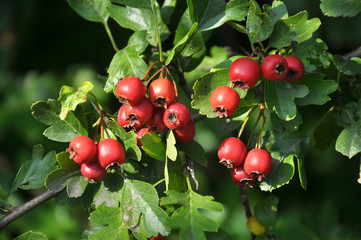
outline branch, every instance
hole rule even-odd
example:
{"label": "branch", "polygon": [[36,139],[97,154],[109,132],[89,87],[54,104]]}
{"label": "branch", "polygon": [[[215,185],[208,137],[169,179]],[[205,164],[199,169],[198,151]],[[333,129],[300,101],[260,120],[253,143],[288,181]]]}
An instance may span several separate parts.
{"label": "branch", "polygon": [[[249,202],[248,203],[248,198],[246,194],[246,188],[244,187],[240,187],[241,196],[241,200],[243,205],[244,206],[247,219],[251,217],[252,215],[252,213]],[[255,236],[252,232],[251,234],[252,240],[256,239],[255,238]]]}
{"label": "branch", "polygon": [[55,192],[51,191],[47,191],[38,196],[23,204],[15,208],[9,212],[9,214],[4,217],[5,218],[0,219],[0,229],[4,228],[6,226],[29,211],[41,204],[54,197],[58,195],[62,190]]}

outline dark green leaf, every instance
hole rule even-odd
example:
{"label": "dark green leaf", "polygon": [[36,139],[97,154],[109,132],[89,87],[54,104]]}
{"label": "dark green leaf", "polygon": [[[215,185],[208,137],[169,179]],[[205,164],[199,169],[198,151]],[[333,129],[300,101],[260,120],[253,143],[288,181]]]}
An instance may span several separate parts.
{"label": "dark green leaf", "polygon": [[44,153],[44,148],[40,145],[35,145],[33,148],[32,159],[21,166],[18,172],[14,181],[10,192],[14,191],[18,188],[25,189],[25,190],[38,188],[44,185],[45,179],[48,174],[56,168],[55,166],[56,160],[56,154],[54,150],[50,152],[43,157]]}
{"label": "dark green leaf", "polygon": [[273,26],[269,17],[267,13],[259,11],[256,11],[259,7],[257,3],[251,0],[250,4],[250,8],[248,12],[248,15],[246,23],[246,28],[248,35],[249,38],[252,43],[260,42],[268,38],[272,32],[273,28]]}
{"label": "dark green leaf", "polygon": [[336,150],[348,157],[351,158],[361,151],[361,122],[360,120],[356,122],[355,121],[351,121],[351,125],[343,130],[339,136],[338,137],[336,143]]}
{"label": "dark green leaf", "polygon": [[278,20],[288,18],[288,13],[286,5],[281,1],[277,1],[277,0],[272,2],[272,6],[265,4],[263,7],[264,10],[268,15],[271,21],[272,25],[274,25]]}
{"label": "dark green leaf", "polygon": [[114,3],[125,5],[131,7],[137,8],[141,8],[150,9],[151,7],[151,5],[150,5],[153,0],[149,1],[150,0],[112,0],[113,4]]}
{"label": "dark green leaf", "polygon": [[89,21],[97,22],[101,22],[104,23],[108,21],[109,15],[107,8],[110,4],[110,0],[67,0],[68,4],[81,16]]}
{"label": "dark green leaf", "polygon": [[65,152],[58,153],[56,156],[57,164],[58,162],[59,167],[65,169],[63,170],[74,171],[78,171],[79,169],[79,164],[78,164],[71,159],[68,151],[63,151]]}
{"label": "dark green leaf", "polygon": [[269,45],[271,47],[278,48],[282,48],[291,45],[291,42],[294,41],[300,43],[309,39],[316,30],[317,30],[321,23],[319,19],[315,18],[308,20],[308,13],[304,11],[293,16],[280,20],[275,24],[274,29],[271,35]]}
{"label": "dark green leaf", "polygon": [[297,98],[302,98],[306,96],[309,92],[307,87],[303,85],[299,85],[285,81],[265,81],[265,103],[268,109],[275,111],[280,118],[286,121],[291,120],[296,117],[297,112],[297,108],[294,99]]}
{"label": "dark green leaf", "polygon": [[170,219],[169,224],[172,229],[180,229],[180,240],[202,239],[206,239],[204,231],[212,232],[216,232],[219,226],[214,221],[200,213],[199,209],[200,210],[205,211],[211,211],[222,212],[223,208],[221,204],[217,202],[213,201],[213,197],[209,196],[203,196],[196,193],[190,190],[184,193],[171,190],[165,192],[169,196],[161,198],[161,205],[181,205],[173,214]]}
{"label": "dark green leaf", "polygon": [[[327,149],[330,145],[332,143],[335,141],[343,128],[337,125],[337,124],[334,119],[334,118],[331,114],[327,116],[325,120],[321,122],[315,131],[313,137],[314,137],[313,144],[316,149],[323,151]],[[332,131],[329,130],[332,129]]]}
{"label": "dark green leaf", "polygon": [[166,144],[166,154],[169,159],[173,161],[175,161],[177,158],[177,153],[178,155],[177,148],[175,146],[176,142],[175,135],[174,137],[173,131],[170,130],[167,135]]}
{"label": "dark green leaf", "polygon": [[297,112],[296,117],[293,119],[289,121],[285,121],[279,118],[275,112],[271,112],[270,117],[273,127],[273,128],[279,132],[287,131],[292,132],[299,130],[299,126],[303,123],[303,121],[302,117],[298,111]]}
{"label": "dark green leaf", "polygon": [[[216,88],[222,86],[230,84],[229,78],[228,69],[222,69],[222,70],[211,72],[202,76],[193,86],[194,92],[192,103],[192,108],[199,110],[199,113],[205,115],[209,118],[216,118],[219,116],[212,107],[209,100],[212,93]],[[247,91],[242,91],[239,87],[235,90],[239,93],[242,103],[242,98],[246,97]],[[232,117],[236,117],[233,114]]]}
{"label": "dark green leaf", "polygon": [[0,187],[0,200],[2,200],[6,201],[7,199],[8,194],[6,192],[2,186],[1,184]]}
{"label": "dark green leaf", "polygon": [[118,204],[121,200],[122,196],[121,195],[121,190],[123,186],[123,178],[120,174],[118,170],[113,172],[108,172],[102,181],[98,183],[99,187],[96,192],[93,202],[95,206],[99,206],[102,204],[104,204],[109,207],[113,207],[118,206]]}
{"label": "dark green leaf", "polygon": [[204,166],[207,166],[208,161],[205,155],[205,152],[202,146],[197,142],[193,140],[192,140],[189,142],[180,144],[180,149],[189,157],[193,160]]}
{"label": "dark green leaf", "polygon": [[321,0],[321,1],[320,7],[325,16],[336,17],[342,16],[345,17],[352,17],[356,15],[360,12],[361,12],[361,2],[358,0]]}
{"label": "dark green leaf", "polygon": [[76,176],[70,179],[69,180],[67,186],[67,193],[70,198],[77,198],[81,196],[84,192],[88,184],[88,180],[84,180],[86,179],[82,176]]}
{"label": "dark green leaf", "polygon": [[141,140],[142,145],[142,149],[151,157],[161,161],[165,161],[166,155],[166,147],[161,138],[156,134],[152,132],[152,133],[144,135]]}
{"label": "dark green leaf", "polygon": [[260,201],[258,201],[254,208],[254,214],[257,220],[267,229],[269,229],[273,227],[276,221],[277,209],[277,207],[279,200],[277,197],[271,195],[271,196],[268,197]]}
{"label": "dark green leaf", "polygon": [[14,240],[48,240],[48,238],[43,234],[39,232],[34,232],[31,230],[13,239]]}
{"label": "dark green leaf", "polygon": [[182,155],[181,151],[178,155],[178,159],[175,161],[169,161],[167,158],[166,163],[164,169],[164,174],[166,186],[166,190],[170,190],[183,191],[185,188],[185,180],[181,164],[181,153]]}
{"label": "dark green leaf", "polygon": [[323,80],[324,76],[323,74],[313,73],[309,73],[311,74],[306,74],[302,76],[300,80],[298,80],[297,84],[307,86],[309,93],[303,98],[299,98],[295,99],[295,103],[300,106],[311,105],[311,104],[318,105],[322,105],[332,99],[328,96],[328,95],[337,90],[338,85],[336,81],[330,80]]}
{"label": "dark green leaf", "polygon": [[335,55],[334,60],[336,66],[338,70],[347,75],[353,76],[361,73],[361,59],[359,58],[352,58],[347,60],[345,59],[340,55]]}
{"label": "dark green leaf", "polygon": [[171,19],[171,17],[176,7],[176,0],[165,0],[162,6],[161,11],[161,15],[163,20],[165,24],[169,24]]}
{"label": "dark green leaf", "polygon": [[89,81],[85,81],[78,89],[75,89],[69,86],[64,85],[61,89],[59,94],[59,98],[58,101],[60,102],[62,106],[60,114],[60,119],[63,120],[65,119],[69,111],[75,111],[77,105],[83,103],[87,101],[87,95],[89,91],[93,89],[94,85]]}
{"label": "dark green leaf", "polygon": [[80,176],[80,170],[76,171],[71,171],[60,168],[61,169],[57,169],[52,172],[46,177],[45,184],[47,188],[47,189],[52,191],[57,192],[61,190],[67,186],[68,180],[74,177]]}

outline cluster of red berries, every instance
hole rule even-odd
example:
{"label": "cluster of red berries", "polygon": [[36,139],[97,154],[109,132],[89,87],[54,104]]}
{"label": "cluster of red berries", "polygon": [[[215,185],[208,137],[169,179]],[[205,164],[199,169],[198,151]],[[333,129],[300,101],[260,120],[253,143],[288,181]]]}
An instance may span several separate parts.
{"label": "cluster of red berries", "polygon": [[170,80],[161,77],[151,82],[148,89],[148,97],[145,96],[146,91],[146,87],[138,77],[125,77],[116,85],[116,94],[119,99],[119,101],[124,104],[119,109],[117,122],[124,128],[127,130],[136,130],[137,133],[138,145],[141,146],[140,138],[145,134],[151,132],[161,133],[167,128],[172,129],[176,139],[180,142],[188,142],[192,140],[195,134],[195,123],[190,119],[191,115],[189,110],[182,102],[173,102],[176,96],[176,92],[175,87]]}
{"label": "cluster of red berries", "polygon": [[70,158],[74,160],[77,163],[81,165],[81,174],[87,179],[92,182],[100,181],[106,174],[106,169],[111,168],[119,167],[125,160],[126,155],[123,146],[117,140],[113,139],[103,139],[97,145],[91,138],[84,136],[78,136],[72,139],[67,150],[70,154]]}
{"label": "cluster of red berries", "polygon": [[252,149],[247,154],[247,149],[245,144],[239,139],[234,137],[230,137],[223,140],[220,145],[218,151],[218,155],[220,162],[229,168],[231,168],[231,176],[235,184],[245,187],[246,186],[252,186],[252,184],[256,179],[260,181],[270,173],[272,168],[272,159],[270,155],[267,151],[257,148]]}
{"label": "cluster of red berries", "polygon": [[[236,59],[231,65],[229,71],[229,78],[234,88],[240,88],[243,90],[256,86],[262,74],[265,79],[276,81],[285,80],[291,82],[295,82],[300,79],[304,71],[304,66],[301,60],[295,56],[291,56],[283,57],[279,55],[268,55],[263,61],[260,68],[258,63],[252,59],[247,57]],[[239,94],[232,88],[228,86],[220,86],[213,91],[210,98],[211,105],[220,117],[226,117],[232,115],[239,105],[240,101]]]}

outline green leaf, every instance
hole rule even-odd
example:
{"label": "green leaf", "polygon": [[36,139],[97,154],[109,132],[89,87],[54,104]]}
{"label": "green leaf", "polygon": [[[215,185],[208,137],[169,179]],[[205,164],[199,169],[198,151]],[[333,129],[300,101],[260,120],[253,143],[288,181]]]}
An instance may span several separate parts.
{"label": "green leaf", "polygon": [[199,210],[205,211],[209,211],[222,212],[223,208],[221,204],[217,202],[213,201],[213,197],[209,196],[203,196],[196,193],[190,189],[184,193],[171,190],[166,191],[168,196],[161,198],[161,205],[180,205],[180,207],[174,212],[169,221],[170,227],[173,229],[180,229],[180,239],[184,240],[201,239],[206,239],[204,231],[213,232],[217,232],[218,226],[216,222],[202,214],[201,214]]}
{"label": "green leaf", "polygon": [[296,117],[297,112],[297,108],[294,99],[297,98],[302,98],[306,96],[309,92],[307,87],[303,85],[299,85],[285,81],[265,81],[265,103],[268,109],[275,111],[280,118],[286,121],[291,120]]}
{"label": "green leaf", "polygon": [[198,31],[202,31],[209,30],[219,27],[228,21],[243,21],[247,14],[248,2],[245,0],[232,0],[227,3],[222,0],[206,0],[202,1],[192,0],[186,0],[189,8],[190,15],[192,22],[199,22]]}
{"label": "green leaf", "polygon": [[148,34],[146,40],[153,46],[157,46],[158,38],[157,31],[159,31],[161,41],[167,39],[170,33],[167,27],[164,23],[161,18],[159,6],[156,2],[155,7],[155,13],[157,20],[158,25],[156,25],[152,11],[150,7],[146,8],[135,8],[128,6],[125,7],[117,5],[112,4],[108,9],[111,17],[122,27],[130,29],[137,31],[146,30]]}
{"label": "green leaf", "polygon": [[176,7],[176,0],[165,0],[162,6],[161,11],[161,15],[163,20],[165,24],[169,24],[171,19],[171,17]]}
{"label": "green leaf", "polygon": [[205,155],[205,152],[202,146],[197,142],[193,140],[192,140],[189,142],[180,144],[180,150],[182,151],[189,157],[193,160],[204,166],[207,166],[208,161]]}
{"label": "green leaf", "polygon": [[128,229],[121,225],[122,224],[115,225],[117,224],[113,224],[105,227],[98,231],[90,235],[88,239],[91,240],[127,240],[131,239],[129,237]]}
{"label": "green leaf", "polygon": [[280,48],[286,47],[290,45],[293,41],[300,43],[309,39],[316,30],[317,30],[321,23],[319,19],[315,18],[308,20],[308,13],[304,11],[293,16],[280,20],[275,24],[274,29],[272,33],[270,38],[269,47]]}
{"label": "green leaf", "polygon": [[81,196],[84,192],[88,184],[88,181],[82,176],[76,176],[70,179],[69,180],[67,186],[67,193],[70,198],[77,198]]}
{"label": "green leaf", "polygon": [[112,0],[113,4],[114,3],[125,5],[130,7],[139,8],[144,8],[148,9],[152,6],[150,5],[153,0],[149,1],[150,0]]}
{"label": "green leaf", "polygon": [[60,191],[64,188],[65,188],[68,182],[68,180],[72,179],[74,177],[80,176],[80,170],[76,171],[71,171],[60,168],[53,171],[46,177],[45,184],[48,190],[50,190],[56,192]]}
{"label": "green leaf", "polygon": [[145,30],[141,30],[143,31],[138,31],[136,32],[132,35],[129,38],[127,47],[128,47],[132,46],[134,50],[135,51],[140,54],[143,53],[149,44],[146,40],[145,42],[144,40],[147,36],[147,31]]}
{"label": "green leaf", "polygon": [[281,133],[281,132],[285,131],[294,132],[298,130],[303,121],[302,117],[298,111],[297,112],[296,117],[289,121],[285,121],[279,118],[276,113],[272,111],[270,115],[270,118],[274,129]]}
{"label": "green leaf", "polygon": [[1,184],[0,186],[0,200],[2,200],[6,201],[8,197],[7,198],[8,194],[7,193],[2,186]]}
{"label": "green leaf", "polygon": [[184,157],[184,153],[182,157],[182,152],[180,152],[176,161],[170,161],[166,158],[166,163],[164,169],[164,173],[166,188],[166,190],[170,190],[183,191],[185,188],[185,179],[182,168],[181,163],[181,158]]}
{"label": "green leaf", "polygon": [[277,1],[277,0],[272,2],[272,6],[265,4],[263,7],[264,10],[268,15],[271,21],[272,25],[276,25],[275,24],[278,20],[288,18],[288,13],[286,5],[281,1]]}
{"label": "green leaf", "polygon": [[101,205],[97,207],[96,210],[91,213],[89,218],[92,222],[103,225],[109,224],[113,223],[118,224],[122,222],[120,212],[120,208],[118,207],[110,207],[103,205]]}
{"label": "green leaf", "polygon": [[173,133],[174,132],[170,130],[167,135],[166,144],[166,153],[167,157],[173,161],[175,161],[177,158],[177,148],[175,147],[176,141],[175,137]]}
{"label": "green leaf", "polygon": [[43,149],[42,145],[35,145],[33,148],[32,158],[21,166],[16,176],[10,191],[11,192],[15,191],[18,188],[24,189],[26,190],[38,188],[44,185],[45,177],[52,171],[57,167],[55,167],[56,159],[56,154],[54,150],[50,152],[43,157],[44,153],[44,149]]}
{"label": "green leaf", "polygon": [[63,170],[74,171],[78,171],[79,169],[79,164],[78,164],[71,159],[68,151],[63,151],[65,152],[58,153],[56,156],[57,164],[58,162],[59,167],[65,169]]}
{"label": "green leaf", "polygon": [[47,102],[39,101],[33,104],[31,108],[34,118],[47,125],[51,126],[45,130],[43,134],[50,139],[54,141],[63,142],[69,142],[77,136],[82,135],[87,136],[87,131],[83,127],[79,120],[75,116],[72,112],[69,112],[64,120],[61,120],[59,115],[61,107],[59,102],[50,98]]}
{"label": "green leaf", "polygon": [[246,23],[246,28],[248,35],[249,38],[252,44],[253,43],[260,42],[268,38],[272,32],[273,28],[273,26],[269,17],[267,13],[259,11],[256,10],[259,8],[257,3],[251,0],[250,4],[250,8],[248,12],[248,15]]}
{"label": "green leaf", "polygon": [[59,94],[59,98],[58,101],[60,102],[62,106],[60,115],[60,119],[63,120],[65,119],[69,111],[75,111],[77,105],[83,103],[87,101],[87,95],[89,91],[93,89],[94,85],[89,81],[85,81],[78,89],[75,89],[69,86],[64,85],[61,89]]}
{"label": "green leaf", "polygon": [[350,76],[354,76],[361,73],[361,59],[356,57],[354,58],[349,59],[345,59],[340,55],[335,55],[334,57],[334,61],[336,66],[338,70],[345,74]]}
{"label": "green leaf", "polygon": [[279,200],[277,197],[271,195],[264,199],[260,201],[258,201],[254,208],[254,214],[257,220],[267,229],[271,229],[274,225],[276,221],[277,209],[277,207]]}
{"label": "green leaf", "polygon": [[141,138],[142,148],[147,154],[153,158],[154,158],[161,161],[165,161],[166,155],[166,147],[162,140],[156,133],[152,132],[150,134],[146,134]]}
{"label": "green leaf", "polygon": [[113,58],[111,62],[107,71],[109,75],[104,88],[104,91],[108,93],[117,85],[118,81],[125,77],[130,75],[141,78],[144,76],[147,68],[147,65],[137,51],[140,46],[128,46],[121,50],[116,53]]}
{"label": "green leaf", "polygon": [[107,172],[106,176],[104,178],[101,182],[98,182],[98,186],[99,186],[95,194],[93,199],[93,203],[95,206],[99,206],[103,204],[105,204],[105,206],[112,207],[118,206],[118,203],[121,202],[121,190],[123,186],[123,178],[118,170],[113,172]]}
{"label": "green leaf", "polygon": [[67,0],[68,4],[81,16],[89,21],[105,23],[108,19],[109,18],[109,14],[107,10],[107,7],[111,4],[109,0]]}
{"label": "green leaf", "polygon": [[358,0],[321,0],[321,2],[320,7],[324,15],[332,17],[341,17],[339,16],[348,17],[352,17],[356,15],[360,12],[361,12],[361,2]]}
{"label": "green leaf", "polygon": [[48,238],[43,234],[39,232],[34,232],[31,230],[13,239],[14,240],[48,240]]}
{"label": "green leaf", "polygon": [[[209,118],[216,118],[219,116],[212,107],[209,100],[212,93],[216,88],[222,86],[230,84],[228,73],[229,69],[222,69],[222,70],[211,72],[202,76],[201,78],[197,80],[193,87],[194,91],[193,99],[191,103],[193,108],[199,110],[199,114],[205,115]],[[242,91],[239,87],[235,90],[239,93],[242,103],[242,98],[246,97],[247,91]],[[236,117],[233,114],[232,117]]]}
{"label": "green leaf", "polygon": [[351,158],[361,151],[361,120],[360,120],[356,122],[355,121],[351,121],[351,125],[348,127],[344,129],[338,137],[336,143],[336,150],[348,157]]}

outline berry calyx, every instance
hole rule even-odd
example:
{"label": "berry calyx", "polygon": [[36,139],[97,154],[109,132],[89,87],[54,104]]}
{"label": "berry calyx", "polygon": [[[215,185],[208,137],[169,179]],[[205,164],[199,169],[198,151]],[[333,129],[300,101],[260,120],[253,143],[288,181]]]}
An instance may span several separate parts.
{"label": "berry calyx", "polygon": [[164,110],[163,108],[156,108],[153,110],[153,114],[151,118],[146,124],[149,129],[149,131],[158,133],[163,132],[166,128],[166,127],[163,120]]}
{"label": "berry calyx", "polygon": [[135,129],[139,129],[142,125],[140,123],[132,122],[128,120],[127,121],[127,116],[125,112],[127,105],[123,104],[120,108],[118,112],[117,121],[119,125],[123,127],[126,131],[129,131],[135,128]]}
{"label": "berry calyx", "polygon": [[247,174],[253,175],[260,181],[270,173],[272,169],[272,157],[266,150],[256,148],[249,151],[244,161],[244,169]]}
{"label": "berry calyx", "polygon": [[96,159],[92,160],[92,161],[81,164],[81,173],[85,178],[85,179],[90,181],[88,182],[95,182],[99,181],[104,178],[104,177],[106,174],[106,170],[100,166],[97,160]]}
{"label": "berry calyx", "polygon": [[226,167],[231,168],[238,166],[243,163],[244,160],[247,152],[246,145],[239,139],[234,137],[230,137],[225,139],[221,142],[221,143],[218,150],[218,156],[220,160],[220,163],[225,165]]}
{"label": "berry calyx", "polygon": [[195,134],[195,123],[191,120],[189,120],[187,124],[184,126],[173,130],[173,132],[177,141],[184,143],[191,141],[194,138]]}
{"label": "berry calyx", "polygon": [[117,83],[116,90],[115,90],[120,102],[127,104],[133,105],[139,102],[143,97],[146,91],[146,87],[145,86],[139,78],[135,77],[126,77]]}
{"label": "berry calyx", "polygon": [[185,126],[190,119],[191,114],[190,113],[189,109],[182,103],[178,102],[173,102],[175,103],[170,104],[166,110],[164,112],[163,116],[163,120],[166,126],[170,129],[174,129],[179,128]]}
{"label": "berry calyx", "polygon": [[262,74],[266,79],[274,81],[278,81],[282,80],[286,77],[288,70],[288,66],[286,61],[282,56],[278,55],[268,55],[263,61],[261,65],[261,70]]}
{"label": "berry calyx", "polygon": [[229,71],[229,76],[230,80],[234,85],[235,89],[239,87],[243,90],[250,88],[256,85],[260,78],[261,74],[261,70],[257,62],[250,58],[246,57],[242,58],[240,58],[234,61],[231,65]]}
{"label": "berry calyx", "polygon": [[168,79],[164,78],[160,78],[155,80],[150,84],[148,91],[149,99],[154,106],[156,107],[163,108],[167,108],[168,105],[174,100],[175,96],[175,90],[173,85]]}
{"label": "berry calyx", "polygon": [[256,180],[253,176],[246,173],[242,164],[241,165],[234,167],[231,170],[231,176],[234,183],[239,186],[244,188],[248,186],[250,187],[254,187],[252,185],[255,181]]}
{"label": "berry calyx", "polygon": [[97,148],[95,142],[90,138],[86,136],[78,136],[74,138],[71,141],[67,150],[70,154],[70,158],[74,160],[75,162],[80,164],[91,161],[95,157],[97,152]]}
{"label": "berry calyx", "polygon": [[220,86],[213,91],[210,98],[210,102],[212,107],[216,112],[220,118],[225,117],[231,116],[235,111],[239,105],[240,101],[240,98],[238,92],[233,89],[227,86]]}
{"label": "berry calyx", "polygon": [[140,148],[142,146],[141,139],[144,135],[150,133],[150,132],[149,128],[142,128],[138,130],[137,133],[136,138],[137,136],[137,144]]}
{"label": "berry calyx", "polygon": [[143,97],[141,101],[140,101],[135,105],[126,105],[124,111],[126,116],[125,120],[130,122],[131,125],[136,125],[136,124],[141,126],[147,122],[152,116],[153,112],[153,106],[150,102],[148,98],[144,97]]}
{"label": "berry calyx", "polygon": [[108,138],[110,139],[105,139],[101,140],[98,144],[98,150],[97,155],[98,161],[101,167],[105,169],[117,167],[125,161],[125,152],[123,147],[117,140]]}
{"label": "berry calyx", "polygon": [[288,65],[288,71],[286,75],[285,80],[291,82],[295,82],[299,80],[302,76],[304,72],[304,66],[302,62],[298,57],[294,56],[288,56],[284,58],[286,61]]}

